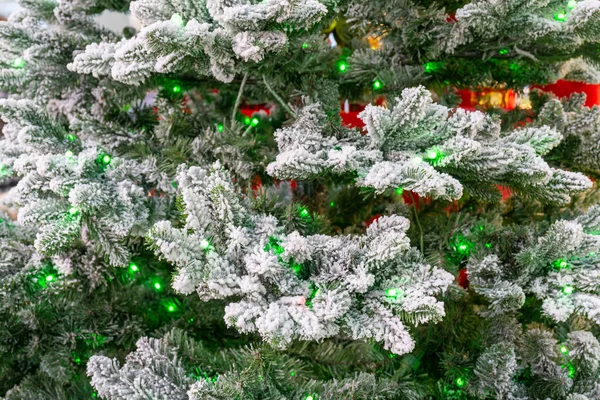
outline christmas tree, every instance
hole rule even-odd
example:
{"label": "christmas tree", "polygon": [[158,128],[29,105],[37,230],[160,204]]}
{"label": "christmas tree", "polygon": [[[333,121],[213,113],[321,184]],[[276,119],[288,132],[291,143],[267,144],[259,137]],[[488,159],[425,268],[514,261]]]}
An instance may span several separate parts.
{"label": "christmas tree", "polygon": [[[541,89],[560,80],[600,84],[600,0],[111,0],[20,0],[22,9],[0,24],[0,87],[9,97],[0,101],[0,115],[5,124],[0,142],[0,180],[11,188],[3,204],[17,210],[16,217],[0,211],[0,397],[7,400],[27,399],[190,400],[227,399],[319,400],[332,399],[600,399],[600,192],[594,182],[600,175],[600,107],[587,105],[584,93],[561,98]],[[96,16],[106,11],[132,14],[141,25],[116,33],[98,24]]]}

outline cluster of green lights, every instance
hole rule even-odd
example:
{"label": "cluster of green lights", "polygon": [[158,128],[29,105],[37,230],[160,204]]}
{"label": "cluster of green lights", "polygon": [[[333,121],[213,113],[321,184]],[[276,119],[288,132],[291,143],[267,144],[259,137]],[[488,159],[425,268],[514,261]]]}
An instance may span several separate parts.
{"label": "cluster of green lights", "polygon": [[302,218],[306,218],[310,217],[310,213],[306,207],[300,207],[299,210],[299,214]]}
{"label": "cluster of green lights", "polygon": [[260,119],[256,117],[252,117],[246,116],[244,118],[244,124],[246,125],[250,125],[254,127],[258,126],[260,122]]}
{"label": "cluster of green lights", "polygon": [[562,289],[562,291],[565,295],[569,295],[573,293],[574,289],[573,286],[569,285],[565,285]]}
{"label": "cluster of green lights", "polygon": [[384,86],[383,82],[379,80],[375,80],[373,83],[373,89],[375,90],[379,90],[383,88]]}
{"label": "cluster of green lights", "polygon": [[565,355],[568,355],[569,351],[567,347],[565,346],[561,346],[560,348],[560,352]]}
{"label": "cluster of green lights", "polygon": [[505,48],[501,49],[499,51],[500,56],[501,55],[507,55],[509,52],[509,50]]}
{"label": "cluster of green lights", "polygon": [[19,57],[18,57],[13,60],[12,65],[15,68],[23,68],[25,65],[25,61],[23,58]]}
{"label": "cluster of green lights", "polygon": [[459,253],[463,255],[468,255],[473,247],[473,243],[472,243],[464,238],[459,238],[455,246],[455,250]]}
{"label": "cluster of green lights", "polygon": [[309,48],[309,44],[305,42],[305,43],[302,44],[302,49],[306,50],[307,49]]}
{"label": "cluster of green lights", "polygon": [[348,69],[348,65],[346,61],[342,60],[341,60],[337,62],[336,67],[339,73],[345,73]]}
{"label": "cluster of green lights", "polygon": [[183,27],[184,23],[183,19],[181,15],[177,13],[173,14],[170,20],[176,25],[180,27]]}

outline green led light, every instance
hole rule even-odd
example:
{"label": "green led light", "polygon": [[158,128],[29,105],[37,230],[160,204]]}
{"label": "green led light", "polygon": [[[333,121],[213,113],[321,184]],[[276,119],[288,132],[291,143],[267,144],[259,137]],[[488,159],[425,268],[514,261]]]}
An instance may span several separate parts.
{"label": "green led light", "polygon": [[478,226],[478,229],[481,231],[485,230],[484,229],[484,227],[485,226],[482,225]]}
{"label": "green led light", "polygon": [[66,137],[69,142],[74,142],[76,140],[76,136],[72,134],[68,134]]}
{"label": "green led light", "polygon": [[462,378],[461,377],[457,378],[455,382],[456,384],[456,386],[460,387],[464,387],[466,385],[466,381]]}
{"label": "green led light", "polygon": [[568,348],[565,346],[561,346],[560,348],[560,352],[563,354],[567,355],[569,352]]}
{"label": "green led light", "polygon": [[258,126],[260,122],[260,121],[257,117],[253,117],[251,120],[251,125],[254,127]]}
{"label": "green led light", "polygon": [[436,159],[438,156],[438,152],[436,150],[432,149],[427,151],[427,158],[430,159]]}
{"label": "green led light", "polygon": [[331,203],[330,201],[330,205],[329,203],[330,207],[335,207],[335,203],[332,201]]}
{"label": "green led light", "polygon": [[14,59],[12,63],[13,67],[18,68],[23,68],[25,65],[25,61],[23,58],[19,57],[18,57]]}
{"label": "green led light", "polygon": [[556,13],[554,17],[556,21],[564,22],[566,18],[566,14],[564,13]]}
{"label": "green led light", "polygon": [[500,55],[504,55],[508,54],[509,50],[505,48],[500,50],[499,49],[499,53]]}
{"label": "green led light", "polygon": [[290,371],[290,376],[293,377],[296,375],[295,371],[291,370],[293,371]]}
{"label": "green led light", "polygon": [[175,311],[175,307],[173,305],[169,305],[171,306],[168,306],[168,311],[171,312]]}
{"label": "green led light", "polygon": [[402,296],[402,291],[401,289],[393,288],[389,288],[391,289],[386,289],[385,293],[386,297],[388,297],[394,300],[397,300],[399,296]]}
{"label": "green led light", "polygon": [[184,24],[183,18],[179,14],[175,13],[176,14],[173,14],[170,20],[175,24],[180,27],[182,27]]}
{"label": "green led light", "polygon": [[53,275],[50,275],[46,276],[46,281],[49,282],[50,282],[54,280],[54,276]]}
{"label": "green led light", "polygon": [[306,207],[302,207],[299,209],[299,213],[301,217],[305,218],[310,216],[310,214],[307,208]]}
{"label": "green led light", "polygon": [[485,247],[489,249],[490,247],[491,249],[492,245],[491,243],[487,243],[486,242]]}
{"label": "green led light", "polygon": [[140,269],[139,268],[135,263],[130,263],[129,266],[130,270],[134,272],[136,272]]}
{"label": "green led light", "polygon": [[305,400],[314,400],[314,397],[311,395],[307,395],[305,398]]}
{"label": "green led light", "polygon": [[567,6],[569,9],[573,9],[576,6],[577,2],[576,0],[569,0],[567,4]]}
{"label": "green led light", "polygon": [[218,124],[217,127],[218,132],[223,132],[224,128],[224,125],[222,124]]}
{"label": "green led light", "polygon": [[384,87],[382,81],[378,80],[375,80],[373,83],[373,89],[375,90],[379,90]]}
{"label": "green led light", "polygon": [[79,209],[76,207],[70,207],[68,211],[68,213],[72,216],[74,216],[78,214],[79,213]]}
{"label": "green led light", "polygon": [[70,150],[69,150],[65,152],[65,156],[69,158],[73,157],[74,153]]}
{"label": "green led light", "polygon": [[465,244],[461,244],[458,246],[458,250],[461,251],[466,251],[468,248],[469,247]]}
{"label": "green led light", "polygon": [[303,43],[302,45],[302,49],[307,49],[309,46],[309,44],[307,43]]}
{"label": "green led light", "polygon": [[172,89],[173,93],[179,93],[181,90],[181,86],[179,85],[174,85]]}
{"label": "green led light", "polygon": [[567,285],[562,288],[562,292],[567,295],[569,295],[573,293],[574,289],[571,285]]}
{"label": "green led light", "polygon": [[346,72],[348,68],[348,64],[344,61],[342,60],[337,63],[337,70],[342,73]]}
{"label": "green led light", "polygon": [[404,190],[403,189],[402,187],[399,187],[395,189],[396,194],[401,195],[402,195]]}
{"label": "green led light", "polygon": [[250,125],[251,123],[251,118],[249,116],[245,116],[243,120],[245,125]]}
{"label": "green led light", "polygon": [[107,155],[104,155],[101,160],[102,162],[102,164],[106,165],[110,164],[111,160],[111,156]]}
{"label": "green led light", "polygon": [[153,285],[156,290],[161,290],[162,286],[159,282],[155,282],[157,283],[153,283],[155,284]]}
{"label": "green led light", "polygon": [[426,73],[431,73],[436,71],[440,68],[441,64],[440,62],[428,62],[424,65],[424,69]]}
{"label": "green led light", "polygon": [[202,240],[200,243],[200,247],[204,250],[208,249],[210,246],[210,245],[209,241],[205,240]]}

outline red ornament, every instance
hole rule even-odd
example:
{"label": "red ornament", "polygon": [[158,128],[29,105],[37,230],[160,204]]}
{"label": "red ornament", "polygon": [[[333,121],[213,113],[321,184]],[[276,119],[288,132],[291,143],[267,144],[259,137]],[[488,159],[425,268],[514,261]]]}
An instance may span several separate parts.
{"label": "red ornament", "polygon": [[469,281],[467,271],[466,269],[461,269],[458,274],[457,279],[457,281],[458,285],[465,289],[469,289]]}
{"label": "red ornament", "polygon": [[364,222],[368,228],[371,224],[379,219],[382,215],[380,214],[376,214],[368,219]]}
{"label": "red ornament", "polygon": [[506,90],[500,90],[485,88],[474,91],[466,89],[457,89],[457,94],[462,98],[459,107],[469,110],[474,110],[480,108],[484,109],[493,108],[502,108],[506,110],[513,110],[516,106],[516,101],[517,97],[516,92],[510,89]]}
{"label": "red ornament", "polygon": [[546,92],[550,92],[559,97],[567,97],[574,93],[584,93],[587,95],[585,104],[588,108],[594,105],[600,105],[600,85],[596,84],[589,84],[581,82],[576,82],[560,80],[553,84],[542,86],[532,86]]}
{"label": "red ornament", "polygon": [[256,113],[263,113],[267,116],[270,116],[273,109],[273,104],[265,103],[260,104],[255,104],[251,105],[245,104],[240,109],[241,114],[248,117],[252,117]]}

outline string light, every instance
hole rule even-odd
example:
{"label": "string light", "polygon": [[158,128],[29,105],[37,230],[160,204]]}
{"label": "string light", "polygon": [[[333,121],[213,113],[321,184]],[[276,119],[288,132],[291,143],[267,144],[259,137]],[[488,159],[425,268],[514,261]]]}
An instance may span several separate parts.
{"label": "string light", "polygon": [[25,61],[23,58],[19,57],[18,57],[14,59],[12,65],[16,68],[23,68],[25,65]]}
{"label": "string light", "polygon": [[309,45],[308,43],[303,43],[302,45],[302,49],[308,49]]}
{"label": "string light", "polygon": [[456,386],[460,387],[464,387],[466,383],[466,382],[463,378],[459,377],[455,380]]}
{"label": "string light", "polygon": [[172,89],[173,93],[179,93],[181,90],[181,86],[176,84],[175,84]]}
{"label": "string light", "polygon": [[375,80],[373,83],[373,89],[375,90],[379,90],[383,88],[383,82],[379,80]]}
{"label": "string light", "polygon": [[577,2],[576,0],[569,0],[567,4],[567,6],[569,9],[573,9],[576,6]]}
{"label": "string light", "polygon": [[66,137],[69,142],[74,142],[76,138],[76,136],[72,134],[68,134]]}
{"label": "string light", "polygon": [[566,295],[568,295],[572,294],[574,290],[573,286],[569,285],[567,285],[562,288],[562,292]]}
{"label": "string light", "polygon": [[53,281],[54,280],[54,276],[52,275],[47,275],[46,277],[46,281],[49,282]]}
{"label": "string light", "polygon": [[110,155],[103,155],[101,159],[101,163],[106,166],[110,163],[112,159]]}
{"label": "string light", "polygon": [[69,150],[65,152],[65,156],[68,158],[69,158],[73,157],[74,153],[70,150]]}
{"label": "string light", "polygon": [[253,117],[251,120],[251,125],[254,127],[258,126],[260,122],[260,121],[257,117]]}
{"label": "string light", "polygon": [[76,207],[70,207],[68,211],[69,215],[74,216],[78,214],[79,213],[79,209]]}
{"label": "string light", "polygon": [[162,289],[162,285],[158,282],[155,282],[154,285],[153,285],[156,290],[160,290]]}
{"label": "string light", "polygon": [[217,124],[217,128],[218,132],[223,132],[224,128],[224,125],[222,124]]}
{"label": "string light", "polygon": [[402,187],[399,187],[395,189],[396,194],[401,195],[402,195],[404,190],[403,189]]}
{"label": "string light", "polygon": [[136,272],[140,269],[139,268],[135,263],[130,263],[129,266],[130,270],[135,273]]}
{"label": "string light", "polygon": [[348,64],[345,61],[341,60],[337,62],[337,70],[342,73],[346,72],[348,68]]}
{"label": "string light", "polygon": [[250,125],[251,123],[251,118],[249,116],[245,116],[243,122],[244,120],[244,124],[246,125]]}
{"label": "string light", "polygon": [[329,203],[330,207],[335,207],[335,203],[332,201],[331,203],[330,201],[330,205]]}
{"label": "string light", "polygon": [[554,17],[556,21],[564,22],[566,18],[566,17],[565,13],[556,13]]}
{"label": "string light", "polygon": [[509,51],[508,49],[504,48],[502,49],[500,49],[499,52],[500,55],[507,55]]}
{"label": "string light", "polygon": [[306,218],[310,216],[310,214],[307,208],[306,207],[302,207],[299,209],[299,213],[302,218]]}
{"label": "string light", "polygon": [[200,243],[200,247],[204,250],[208,249],[210,246],[210,242],[204,239]]}
{"label": "string light", "polygon": [[180,27],[181,27],[185,24],[184,23],[182,16],[176,13],[174,14],[173,14],[170,20],[176,25]]}
{"label": "string light", "polygon": [[568,348],[565,346],[561,346],[560,348],[560,352],[563,354],[567,355],[569,352]]}

